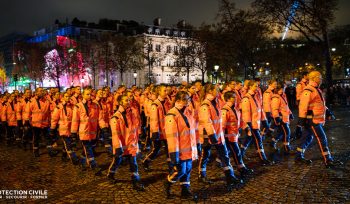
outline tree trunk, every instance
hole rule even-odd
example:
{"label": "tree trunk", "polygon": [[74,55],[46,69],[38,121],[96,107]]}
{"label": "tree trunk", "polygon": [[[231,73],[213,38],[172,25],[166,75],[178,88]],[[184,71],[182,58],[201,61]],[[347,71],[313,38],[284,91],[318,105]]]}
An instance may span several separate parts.
{"label": "tree trunk", "polygon": [[123,79],[123,69],[120,69],[120,73],[121,81],[121,85],[123,85],[124,84]]}
{"label": "tree trunk", "polygon": [[95,90],[96,88],[96,69],[94,65],[93,70],[93,86]]}
{"label": "tree trunk", "polygon": [[187,75],[187,82],[189,85],[189,76],[190,72],[189,74],[190,68],[188,67],[186,67]]}
{"label": "tree trunk", "polygon": [[203,70],[205,69],[201,70],[202,74],[202,84],[204,84],[204,80],[205,76],[204,78],[205,70]]}

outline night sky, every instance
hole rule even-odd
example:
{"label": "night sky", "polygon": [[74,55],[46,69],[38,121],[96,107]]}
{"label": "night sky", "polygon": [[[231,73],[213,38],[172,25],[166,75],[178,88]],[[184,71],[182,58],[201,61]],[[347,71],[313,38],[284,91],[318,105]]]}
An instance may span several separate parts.
{"label": "night sky", "polygon": [[[24,32],[30,34],[39,29],[53,24],[55,19],[59,19],[63,23],[68,17],[69,23],[75,16],[80,20],[97,23],[99,18],[105,18],[123,20],[133,20],[147,24],[152,24],[154,18],[158,17],[162,17],[162,25],[169,26],[175,25],[180,19],[184,19],[189,23],[198,26],[203,22],[210,23],[214,22],[218,9],[218,0],[122,0],[1,0],[0,6],[1,10],[0,27],[0,37],[15,31]],[[339,10],[336,14],[336,24],[341,25],[350,24],[350,0],[339,0]],[[252,0],[235,0],[237,8],[247,8]]]}

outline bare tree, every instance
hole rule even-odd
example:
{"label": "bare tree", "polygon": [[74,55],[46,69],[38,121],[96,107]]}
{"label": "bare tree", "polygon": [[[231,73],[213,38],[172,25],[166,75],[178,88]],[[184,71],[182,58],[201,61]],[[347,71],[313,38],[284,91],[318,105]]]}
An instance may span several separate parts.
{"label": "bare tree", "polygon": [[112,42],[113,43],[112,58],[113,65],[112,70],[117,71],[119,71],[121,76],[121,81],[123,84],[123,74],[125,71],[132,70],[138,70],[142,68],[143,68],[144,64],[143,63],[143,46],[141,42],[135,37],[131,36],[125,36],[119,35],[113,37]]}
{"label": "bare tree", "polygon": [[338,1],[336,0],[255,0],[252,5],[256,10],[256,14],[258,15],[278,31],[282,32],[288,30],[282,30],[285,28],[299,33],[304,36],[307,40],[311,42],[315,41],[320,43],[322,46],[323,55],[326,66],[326,83],[328,87],[332,85],[332,64],[329,46],[328,31],[335,18],[334,14],[337,9]]}

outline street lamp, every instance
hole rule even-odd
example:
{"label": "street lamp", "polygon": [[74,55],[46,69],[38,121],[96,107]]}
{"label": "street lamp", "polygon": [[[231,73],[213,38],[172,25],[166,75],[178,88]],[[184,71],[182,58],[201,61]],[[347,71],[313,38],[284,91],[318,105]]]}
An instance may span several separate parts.
{"label": "street lamp", "polygon": [[137,72],[135,70],[133,74],[134,78],[134,85],[136,86]]}
{"label": "street lamp", "polygon": [[219,66],[220,65],[216,65],[214,66],[215,74],[215,80],[217,84],[217,77]]}
{"label": "street lamp", "polygon": [[330,49],[334,52],[336,51],[336,48],[334,48]]}

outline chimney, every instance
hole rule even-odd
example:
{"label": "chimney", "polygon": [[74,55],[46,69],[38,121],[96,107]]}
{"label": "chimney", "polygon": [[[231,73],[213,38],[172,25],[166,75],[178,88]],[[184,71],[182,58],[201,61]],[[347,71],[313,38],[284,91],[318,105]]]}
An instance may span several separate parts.
{"label": "chimney", "polygon": [[185,20],[181,20],[177,23],[177,27],[179,28],[183,28],[187,25],[186,24]]}
{"label": "chimney", "polygon": [[161,18],[157,17],[158,18],[154,19],[153,23],[155,27],[156,26],[160,26],[161,24]]}

